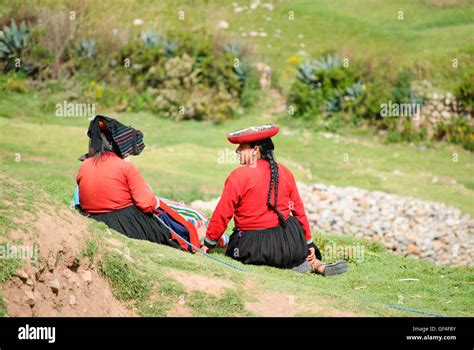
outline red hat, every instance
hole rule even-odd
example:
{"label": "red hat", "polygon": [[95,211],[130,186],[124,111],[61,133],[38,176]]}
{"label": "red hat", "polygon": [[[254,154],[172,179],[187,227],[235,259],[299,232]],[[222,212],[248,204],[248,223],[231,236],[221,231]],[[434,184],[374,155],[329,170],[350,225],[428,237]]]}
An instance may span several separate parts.
{"label": "red hat", "polygon": [[254,126],[243,129],[230,133],[227,138],[231,143],[238,144],[242,144],[254,142],[265,139],[270,138],[276,135],[279,131],[279,126],[272,124],[266,124],[261,126]]}

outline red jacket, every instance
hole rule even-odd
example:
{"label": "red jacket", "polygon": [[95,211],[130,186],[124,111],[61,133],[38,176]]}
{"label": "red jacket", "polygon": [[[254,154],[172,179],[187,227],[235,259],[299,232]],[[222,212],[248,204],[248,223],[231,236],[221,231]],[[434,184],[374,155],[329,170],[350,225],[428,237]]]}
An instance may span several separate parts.
{"label": "red jacket", "polygon": [[[220,200],[211,218],[206,235],[206,240],[211,243],[215,243],[225,231],[230,220],[234,216],[235,226],[241,230],[255,230],[275,227],[279,225],[278,215],[266,206],[270,180],[270,166],[268,161],[259,159],[256,163],[242,166],[234,170],[225,181],[225,186]],[[307,242],[310,243],[312,239],[309,223],[305,213],[303,204],[298,191],[295,180],[291,172],[284,165],[278,164],[279,173],[278,209],[286,219],[291,214],[301,223]],[[272,191],[271,202],[273,203],[274,195]]]}
{"label": "red jacket", "polygon": [[119,210],[134,204],[141,210],[147,213],[151,212],[155,209],[157,204],[155,196],[150,188],[142,177],[133,163],[124,160],[112,152],[108,152],[98,158],[92,157],[85,160],[82,164],[77,175],[76,180],[79,187],[80,204],[82,209],[89,213],[101,213]]}

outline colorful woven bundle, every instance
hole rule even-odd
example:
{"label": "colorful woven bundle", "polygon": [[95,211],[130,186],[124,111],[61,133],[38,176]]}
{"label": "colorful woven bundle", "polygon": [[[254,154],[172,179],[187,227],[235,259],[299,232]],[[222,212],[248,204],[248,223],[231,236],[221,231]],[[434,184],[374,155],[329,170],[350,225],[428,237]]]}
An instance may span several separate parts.
{"label": "colorful woven bundle", "polygon": [[[204,235],[207,228],[208,218],[203,212],[182,203],[170,200],[165,198],[158,197],[156,198],[164,202],[171,208],[177,212],[187,220],[185,221],[191,222],[196,228],[200,232]],[[217,247],[226,247],[229,241],[229,237],[226,235],[222,235],[218,243]],[[203,240],[204,236],[200,238]]]}
{"label": "colorful woven bundle", "polygon": [[122,124],[111,127],[110,131],[113,138],[119,148],[123,158],[124,158],[130,155],[136,155],[141,153],[145,147],[143,140],[143,134],[142,132],[131,127],[128,127]]}
{"label": "colorful woven bundle", "polygon": [[205,225],[208,220],[207,216],[202,212],[196,209],[182,203],[159,197],[158,199],[163,201],[170,207],[176,211],[188,221],[192,223],[197,228],[201,227],[201,225]]}

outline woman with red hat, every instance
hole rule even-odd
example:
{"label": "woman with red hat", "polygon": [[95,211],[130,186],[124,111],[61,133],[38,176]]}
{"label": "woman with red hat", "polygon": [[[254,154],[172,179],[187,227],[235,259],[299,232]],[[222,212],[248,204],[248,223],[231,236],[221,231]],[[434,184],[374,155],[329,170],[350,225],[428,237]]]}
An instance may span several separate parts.
{"label": "woman with red hat", "polygon": [[293,174],[283,165],[275,161],[274,152],[274,145],[271,138],[279,132],[278,126],[270,124],[258,127],[252,127],[234,132],[228,135],[228,141],[239,145],[236,151],[239,155],[242,166],[234,170],[226,180],[222,195],[209,223],[202,249],[206,252],[215,247],[219,239],[225,231],[230,220],[234,217],[235,227],[225,254],[245,264],[265,265],[283,268],[291,268],[299,272],[316,272],[327,276],[341,273],[347,271],[349,265],[343,260],[330,264],[321,263],[321,254],[313,242],[309,225]]}

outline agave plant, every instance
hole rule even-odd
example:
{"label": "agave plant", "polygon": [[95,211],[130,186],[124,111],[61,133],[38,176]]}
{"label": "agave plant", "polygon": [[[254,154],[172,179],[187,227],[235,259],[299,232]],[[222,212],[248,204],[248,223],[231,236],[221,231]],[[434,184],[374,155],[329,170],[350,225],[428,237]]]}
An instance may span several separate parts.
{"label": "agave plant", "polygon": [[12,20],[10,26],[4,26],[3,30],[0,34],[0,59],[5,60],[9,60],[20,57],[22,52],[26,47],[31,36],[31,34],[26,25],[24,21],[23,21],[18,28],[14,20]]}
{"label": "agave plant", "polygon": [[165,51],[165,55],[168,57],[170,57],[174,56],[178,48],[178,42],[171,39],[166,39],[164,46]]}
{"label": "agave plant", "polygon": [[163,39],[162,35],[159,33],[155,32],[152,30],[148,30],[145,32],[141,32],[141,38],[145,47],[151,49],[155,48],[162,43]]}
{"label": "agave plant", "polygon": [[361,96],[363,91],[362,84],[360,81],[358,81],[348,88],[347,86],[345,90],[346,92],[346,96],[352,101],[356,100],[357,98]]}
{"label": "agave plant", "polygon": [[297,78],[302,82],[308,85],[314,85],[315,79],[314,71],[315,67],[313,62],[306,60],[305,59],[298,67]]}
{"label": "agave plant", "polygon": [[234,66],[234,72],[237,76],[238,79],[241,84],[245,83],[251,72],[251,68],[250,64],[246,61],[242,61],[238,66]]}
{"label": "agave plant", "polygon": [[335,97],[328,98],[325,102],[326,111],[331,112],[339,112],[342,108],[343,100],[343,96],[338,92],[336,92],[334,96]]}
{"label": "agave plant", "polygon": [[241,57],[242,53],[242,49],[239,43],[230,43],[224,47],[224,52],[226,53],[230,53],[232,56],[237,57]]}
{"label": "agave plant", "polygon": [[81,56],[85,56],[89,58],[92,58],[96,53],[95,47],[96,43],[97,42],[93,39],[89,40],[81,40],[78,46],[78,54]]}
{"label": "agave plant", "polygon": [[337,55],[333,55],[327,54],[326,57],[322,57],[319,59],[315,61],[316,70],[317,69],[327,71],[339,66],[340,64],[340,60],[338,56]]}

